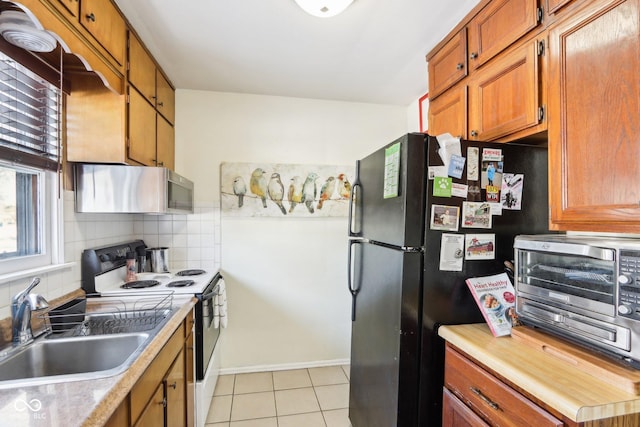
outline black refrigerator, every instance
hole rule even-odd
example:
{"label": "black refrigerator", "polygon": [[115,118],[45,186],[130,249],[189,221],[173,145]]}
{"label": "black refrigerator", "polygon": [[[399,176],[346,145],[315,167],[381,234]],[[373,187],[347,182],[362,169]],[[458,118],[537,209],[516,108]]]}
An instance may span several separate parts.
{"label": "black refrigerator", "polygon": [[[508,271],[508,261],[513,260],[513,239],[517,234],[548,233],[547,162],[547,147],[530,145],[460,141],[458,153],[451,157],[444,153],[437,139],[420,132],[405,135],[357,162],[351,197],[349,218],[348,283],[352,301],[352,322],[349,415],[353,427],[434,426],[441,425],[444,372],[444,341],[436,334],[440,325],[485,322],[465,282],[467,278],[491,275]],[[449,168],[445,167],[443,158],[448,159]],[[454,244],[443,245],[443,238]],[[487,198],[496,204],[487,205]]]}

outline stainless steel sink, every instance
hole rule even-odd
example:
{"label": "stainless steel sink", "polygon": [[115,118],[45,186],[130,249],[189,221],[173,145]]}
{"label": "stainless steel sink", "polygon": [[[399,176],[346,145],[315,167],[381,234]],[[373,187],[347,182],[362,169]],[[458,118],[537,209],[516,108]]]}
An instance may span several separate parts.
{"label": "stainless steel sink", "polygon": [[15,350],[0,358],[0,388],[35,385],[47,383],[96,379],[115,375],[124,372],[135,360],[152,337],[149,333],[131,333],[127,334],[105,335],[54,339],[40,339],[31,344]]}

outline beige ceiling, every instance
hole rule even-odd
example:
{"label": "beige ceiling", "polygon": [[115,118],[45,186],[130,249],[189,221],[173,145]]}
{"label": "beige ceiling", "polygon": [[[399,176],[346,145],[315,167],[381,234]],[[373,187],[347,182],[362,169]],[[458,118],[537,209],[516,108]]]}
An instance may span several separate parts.
{"label": "beige ceiling", "polygon": [[357,0],[341,15],[331,18],[317,18],[305,13],[291,0],[115,0],[177,88],[385,104],[408,105],[427,92],[427,68],[424,55],[437,44],[480,0]]}

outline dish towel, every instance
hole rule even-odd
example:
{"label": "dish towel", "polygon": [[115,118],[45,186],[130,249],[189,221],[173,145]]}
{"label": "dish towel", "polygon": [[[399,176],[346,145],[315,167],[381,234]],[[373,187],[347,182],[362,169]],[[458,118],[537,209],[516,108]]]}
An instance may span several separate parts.
{"label": "dish towel", "polygon": [[214,296],[214,314],[213,318],[214,324],[214,328],[226,328],[228,320],[227,311],[227,307],[226,288],[225,283],[222,278],[219,282],[219,289],[218,294]]}

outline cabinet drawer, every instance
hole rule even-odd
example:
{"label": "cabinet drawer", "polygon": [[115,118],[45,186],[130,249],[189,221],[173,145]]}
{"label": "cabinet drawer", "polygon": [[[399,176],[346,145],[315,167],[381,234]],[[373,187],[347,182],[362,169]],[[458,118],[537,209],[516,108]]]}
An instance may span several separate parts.
{"label": "cabinet drawer", "polygon": [[486,421],[491,425],[510,426],[514,427],[528,425],[540,427],[554,426],[561,427],[563,423],[516,391],[505,384],[497,378],[451,348],[447,346],[445,364],[445,385]]}

